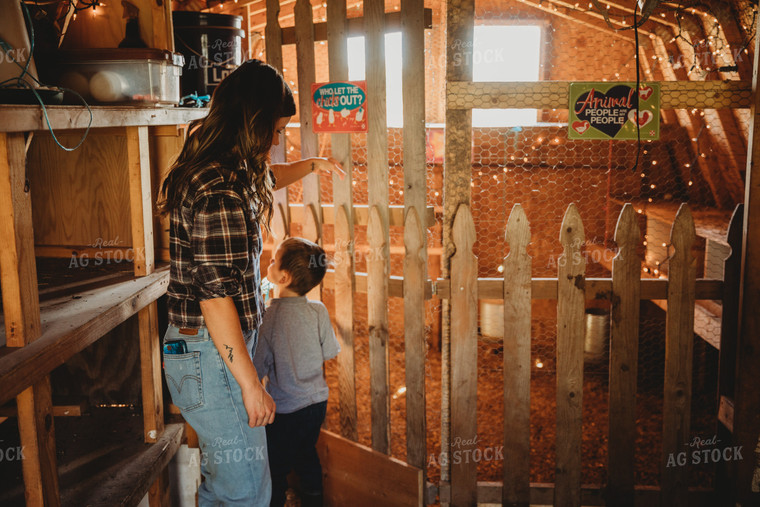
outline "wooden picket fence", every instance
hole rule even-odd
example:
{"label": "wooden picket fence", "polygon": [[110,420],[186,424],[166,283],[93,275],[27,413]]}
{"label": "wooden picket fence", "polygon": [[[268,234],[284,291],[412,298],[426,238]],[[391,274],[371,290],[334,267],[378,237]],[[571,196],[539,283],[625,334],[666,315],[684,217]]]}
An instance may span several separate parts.
{"label": "wooden picket fence", "polygon": [[[427,229],[434,221],[433,209],[427,206],[424,91],[424,30],[431,20],[422,0],[405,0],[399,13],[385,13],[382,0],[365,0],[363,19],[347,19],[345,0],[327,0],[327,21],[316,29],[309,0],[295,0],[295,28],[282,29],[278,22],[279,0],[267,0],[266,61],[282,71],[282,44],[296,44],[298,89],[308,91],[315,80],[314,42],[328,41],[329,81],[345,81],[348,77],[346,40],[349,33],[365,32],[367,52],[367,100],[374,104],[367,135],[368,202],[355,204],[352,189],[352,148],[349,134],[330,135],[331,155],[342,163],[348,177],[332,179],[333,204],[321,203],[318,174],[304,178],[302,204],[291,204],[286,188],[278,191],[272,228],[278,242],[288,235],[293,222],[302,224],[302,236],[321,243],[323,224],[334,224],[334,255],[341,260],[324,282],[335,291],[334,323],[343,347],[338,358],[338,400],[341,436],[358,440],[354,348],[354,294],[366,292],[368,311],[372,449],[390,454],[390,413],[388,303],[390,296],[404,299],[407,464],[425,470],[428,451],[425,406],[425,301],[435,296],[449,302],[443,309],[441,446],[446,450],[454,436],[464,441],[476,438],[478,299],[503,299],[504,311],[504,422],[504,483],[491,487],[477,483],[476,462],[458,462],[441,469],[441,483],[430,488],[442,503],[463,507],[486,501],[522,506],[538,501],[563,506],[600,505],[628,506],[636,504],[675,506],[696,504],[688,490],[688,467],[665,467],[669,453],[678,451],[689,436],[694,309],[695,299],[734,301],[723,308],[723,339],[735,337],[735,331],[725,328],[735,321],[741,233],[741,213],[735,213],[728,237],[734,253],[726,262],[726,280],[695,280],[695,262],[690,253],[696,232],[688,207],[682,206],[673,225],[671,243],[675,253],[669,262],[669,279],[641,278],[641,260],[635,251],[642,240],[632,205],[624,205],[615,234],[618,250],[610,279],[587,278],[582,246],[585,242],[583,223],[574,204],[568,208],[558,237],[564,248],[556,278],[531,278],[531,260],[526,249],[532,238],[527,218],[519,203],[512,209],[505,232],[511,251],[504,259],[503,279],[479,279],[473,246],[477,238],[469,204],[471,164],[471,125],[465,110],[447,108],[446,173],[443,229],[444,243],[443,279],[428,279]],[[642,491],[634,486],[634,457],[639,311],[640,300],[668,300],[661,484],[660,491]],[[612,302],[610,339],[608,483],[604,490],[581,489],[581,457],[584,318],[586,300],[603,298]],[[531,304],[533,299],[557,299],[557,383],[556,482],[550,492],[530,485],[530,396]],[[393,25],[403,31],[404,134],[404,206],[389,206],[388,158],[383,33]],[[473,17],[460,14],[471,2],[452,0],[449,4],[449,40],[468,40]],[[390,226],[404,226],[404,277],[390,277]],[[321,155],[309,113],[300,117],[301,157]],[[367,226],[367,273],[355,273],[355,226]],[[286,160],[285,136],[270,154],[273,163]],[[464,66],[450,68],[449,81],[470,81]],[[299,93],[299,111],[311,111],[310,93]],[[308,297],[320,298],[318,288]]]}
{"label": "wooden picket fence", "polygon": [[[326,0],[327,22],[315,25],[310,0],[296,0],[294,8],[295,27],[284,29],[279,24],[279,0],[267,0],[266,48],[267,62],[283,71],[282,45],[295,43],[298,79],[300,122],[301,158],[321,155],[318,138],[312,128],[310,88],[316,79],[314,45],[317,40],[328,41],[329,81],[348,80],[347,38],[350,30],[365,33],[367,50],[366,67],[367,101],[375,105],[369,119],[367,138],[368,203],[357,204],[353,200],[351,142],[349,134],[330,134],[331,156],[341,162],[346,178],[332,177],[333,205],[322,205],[319,175],[313,174],[303,179],[303,203],[301,207],[291,205],[286,187],[275,193],[275,210],[272,229],[278,242],[289,234],[291,224],[300,222],[304,238],[322,243],[322,224],[334,224],[334,256],[341,259],[327,282],[335,289],[335,322],[342,349],[338,357],[340,432],[346,438],[358,440],[354,353],[354,293],[366,291],[368,307],[372,448],[384,454],[390,453],[390,389],[388,335],[388,301],[390,297],[403,297],[405,311],[407,462],[423,470],[426,464],[425,386],[425,299],[432,297],[427,272],[427,229],[433,222],[433,209],[427,206],[425,105],[424,74],[424,30],[432,21],[431,9],[425,9],[423,0],[408,0],[401,5],[401,12],[386,13],[383,0],[366,0],[363,19],[347,19],[346,0]],[[400,28],[404,35],[403,59],[404,101],[404,206],[389,206],[388,151],[385,87],[384,35],[387,28]],[[390,227],[405,225],[406,254],[404,264],[404,285],[390,277]],[[366,226],[368,241],[367,273],[355,273],[354,226]],[[273,163],[286,161],[285,135],[273,149],[270,157]],[[313,299],[320,299],[319,288],[307,295]],[[292,215],[300,211],[300,220]]]}
{"label": "wooden picket fence", "polygon": [[[613,262],[611,279],[585,278],[586,260],[580,249],[585,242],[583,224],[575,205],[568,206],[558,237],[563,247],[556,279],[531,279],[531,259],[525,250],[530,241],[530,227],[521,205],[514,205],[505,228],[510,251],[503,261],[503,280],[477,278],[477,259],[471,251],[477,237],[469,206],[462,204],[458,208],[451,233],[457,251],[451,260],[450,294],[451,308],[451,353],[452,375],[451,418],[452,434],[464,441],[476,441],[477,349],[478,330],[477,307],[478,297],[503,297],[504,312],[504,473],[500,499],[503,505],[529,505],[531,501],[530,467],[530,399],[531,299],[557,299],[556,379],[557,383],[556,469],[553,506],[603,505],[628,506],[639,504],[669,506],[705,505],[704,500],[688,490],[688,466],[667,467],[668,456],[681,452],[689,437],[695,299],[727,299],[723,295],[736,293],[738,277],[724,280],[696,280],[695,260],[690,251],[697,235],[688,205],[681,205],[672,227],[670,242],[675,254],[669,259],[668,279],[641,279],[641,259],[636,251],[642,240],[637,219],[631,203],[623,207],[614,236],[619,250]],[[639,330],[639,301],[655,299],[667,299],[665,367],[660,491],[637,491],[634,484],[634,445],[636,438],[636,407]],[[585,300],[604,298],[612,302],[610,332],[608,482],[604,491],[581,490],[581,458],[584,325]],[[462,460],[451,464],[450,505],[475,505],[477,501],[496,501],[493,493],[477,486],[477,463]],[[725,274],[738,273],[741,244],[741,210],[734,214],[727,237],[733,253],[726,261]],[[723,306],[724,330],[737,315],[735,307]],[[736,336],[722,336],[726,343]]]}
{"label": "wooden picket fence", "polygon": [[[344,345],[339,358],[339,402],[341,435],[357,440],[354,357],[352,314],[344,315],[358,292],[367,294],[368,304],[387,312],[388,297],[403,297],[405,308],[407,427],[407,463],[425,470],[427,450],[425,424],[425,335],[424,300],[437,297],[451,301],[451,383],[449,414],[452,439],[477,441],[477,383],[478,299],[504,299],[503,362],[504,415],[503,444],[505,449],[502,485],[478,484],[476,461],[451,462],[451,480],[431,487],[448,504],[467,506],[486,501],[525,507],[538,499],[556,506],[607,505],[621,506],[646,505],[675,506],[709,505],[709,492],[689,492],[687,467],[667,467],[668,456],[682,451],[689,434],[695,300],[723,300],[722,349],[734,346],[737,302],[742,210],[737,207],[726,235],[733,254],[725,260],[725,280],[696,279],[695,259],[690,252],[697,236],[688,206],[681,205],[672,227],[670,244],[674,252],[669,260],[668,278],[641,278],[642,260],[637,251],[643,240],[632,204],[623,205],[614,235],[618,253],[612,263],[612,278],[586,278],[585,231],[575,204],[569,205],[558,234],[564,252],[558,260],[557,278],[531,278],[532,263],[527,249],[532,237],[524,209],[517,203],[510,212],[505,233],[510,252],[503,260],[503,278],[478,278],[478,259],[473,253],[476,231],[469,205],[459,205],[451,232],[455,249],[449,279],[426,280],[424,255],[425,225],[431,218],[421,219],[413,208],[404,217],[400,207],[388,207],[391,223],[404,226],[405,272],[410,278],[388,277],[383,264],[388,260],[382,249],[372,250],[367,263],[369,273],[353,272],[353,244],[336,242],[335,257],[341,259],[324,283],[335,290],[335,323]],[[641,300],[667,300],[665,368],[660,490],[636,487],[634,480],[638,356],[639,305]],[[584,322],[586,300],[605,299],[612,302],[610,323],[608,481],[603,489],[581,488],[581,459]],[[531,304],[534,299],[557,300],[556,375],[557,389],[556,472],[554,488],[538,488],[530,483],[530,434]],[[372,443],[388,455],[390,389],[376,389],[387,384],[388,362],[370,360]],[[321,206],[326,223],[335,223],[336,237],[351,235],[345,207]],[[354,224],[367,225],[369,236],[382,234],[376,209],[353,206]],[[387,280],[388,296],[373,287],[373,269]],[[298,222],[314,215],[299,205],[289,207]],[[379,344],[370,342],[377,358]]]}

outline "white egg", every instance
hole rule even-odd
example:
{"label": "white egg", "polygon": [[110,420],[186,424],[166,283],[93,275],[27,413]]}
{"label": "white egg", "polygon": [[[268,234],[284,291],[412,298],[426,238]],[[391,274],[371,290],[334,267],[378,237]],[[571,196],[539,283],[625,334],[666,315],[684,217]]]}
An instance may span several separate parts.
{"label": "white egg", "polygon": [[124,91],[126,87],[122,78],[118,73],[110,71],[100,71],[93,75],[90,80],[90,92],[93,98],[100,102],[115,102],[124,99]]}

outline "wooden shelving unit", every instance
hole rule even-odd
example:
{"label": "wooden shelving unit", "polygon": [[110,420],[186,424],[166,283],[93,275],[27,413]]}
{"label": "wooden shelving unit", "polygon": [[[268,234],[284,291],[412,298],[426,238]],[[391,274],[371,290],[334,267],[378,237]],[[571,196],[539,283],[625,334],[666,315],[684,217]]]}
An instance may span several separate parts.
{"label": "wooden shelving unit", "polygon": [[186,124],[193,119],[205,116],[206,109],[164,107],[160,108],[125,106],[90,106],[90,110],[81,106],[46,106],[47,121],[41,106],[0,105],[0,116],[4,119],[0,124],[0,132],[17,132],[44,131],[51,127],[55,130],[78,129],[86,129],[90,121],[90,111],[92,112],[92,121],[91,128],[126,127],[172,125]]}
{"label": "wooden shelving unit", "polygon": [[[7,347],[8,351],[0,360],[0,375],[3,387],[0,393],[0,405],[14,398],[28,386],[46,377],[52,370],[89,345],[116,326],[153,303],[159,297],[165,293],[168,282],[168,267],[163,267],[150,275],[108,285],[45,301],[40,304],[41,334],[36,340],[23,347]],[[0,336],[7,334],[4,329]]]}
{"label": "wooden shelving unit", "polygon": [[[95,505],[111,506],[116,505],[136,505],[151,491],[151,487],[177,451],[184,436],[184,424],[168,424],[156,444],[146,444],[142,437],[142,422],[138,410],[131,408],[101,408],[91,407],[85,416],[68,417],[57,419],[56,430],[61,504],[74,506]],[[24,507],[24,489],[19,462],[1,462],[0,466],[6,486],[0,490],[0,504],[7,507]]]}
{"label": "wooden shelving unit", "polygon": [[[156,267],[153,206],[155,198],[154,186],[171,156],[157,139],[167,131],[174,136],[174,147],[180,140],[177,127],[207,114],[205,110],[172,108],[118,107],[92,107],[92,123],[90,132],[120,147],[103,159],[104,169],[116,175],[128,185],[114,185],[113,202],[128,202],[129,241],[123,245],[132,250],[133,276],[126,275],[123,268],[107,274],[100,274],[59,287],[54,283],[39,290],[35,252],[62,257],[71,256],[81,249],[74,243],[36,245],[32,197],[36,187],[40,193],[59,192],[61,201],[36,203],[51,206],[44,219],[66,221],[68,216],[54,207],[73,199],[79,188],[46,187],[35,178],[61,170],[55,159],[66,155],[49,149],[45,157],[37,157],[34,172],[26,164],[37,140],[49,127],[41,106],[0,106],[0,226],[0,263],[5,347],[0,347],[0,405],[16,397],[20,442],[25,448],[23,464],[24,487],[27,505],[57,506],[78,499],[59,493],[59,473],[56,463],[56,436],[49,375],[52,370],[135,314],[138,318],[143,412],[143,441],[151,444],[130,457],[130,469],[109,480],[102,481],[90,495],[111,505],[139,502],[154,482],[155,494],[150,495],[152,505],[160,503],[167,485],[159,484],[164,468],[178,448],[183,428],[164,424],[160,355],[156,300],[165,293],[168,282],[168,267]],[[84,107],[59,106],[47,108],[47,118],[57,135],[80,135],[90,121],[90,112]],[[99,160],[88,160],[74,171],[97,171]],[[100,206],[79,213],[97,214],[105,212]],[[141,473],[137,464],[156,463]],[[73,174],[86,180],[89,174]]]}

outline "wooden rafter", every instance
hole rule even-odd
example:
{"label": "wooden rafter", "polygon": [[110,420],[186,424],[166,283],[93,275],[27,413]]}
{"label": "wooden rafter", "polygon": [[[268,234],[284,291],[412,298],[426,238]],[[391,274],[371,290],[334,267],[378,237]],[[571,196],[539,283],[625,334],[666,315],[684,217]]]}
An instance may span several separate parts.
{"label": "wooden rafter", "polygon": [[[569,20],[595,30],[601,31],[608,35],[621,39],[627,42],[633,43],[633,38],[631,34],[626,35],[622,33],[617,32],[606,24],[603,20],[599,22],[599,18],[585,17],[587,19],[581,19],[576,15],[568,13],[568,9],[564,8],[558,8],[540,0],[515,0],[521,3],[537,9],[560,18]],[[575,13],[579,12],[576,9]]]}
{"label": "wooden rafter", "polygon": [[[748,52],[753,50],[752,45],[747,43],[746,52],[741,49],[744,37],[738,20],[731,10],[730,6],[723,2],[719,2],[714,8],[714,12],[723,30],[726,42],[731,49],[736,65],[737,65],[740,79],[751,79],[752,75],[752,62]],[[738,55],[733,51],[738,51]]]}
{"label": "wooden rafter", "polygon": [[[279,16],[280,23],[286,20],[294,19],[294,12],[290,12]],[[258,31],[264,28],[267,22],[261,22],[250,27],[250,31]],[[267,12],[265,8],[263,9],[258,9],[251,12],[251,21],[255,17]],[[347,9],[353,9],[364,4],[360,1],[358,2],[353,2],[347,5]],[[320,2],[316,4],[312,5],[312,10],[316,10],[324,8]],[[296,2],[294,0],[290,1],[286,0],[279,5],[281,6]]]}
{"label": "wooden rafter", "polygon": [[[347,19],[347,37],[365,34],[364,16]],[[385,12],[385,27],[386,31],[391,31],[400,30],[402,26],[402,16],[401,12]],[[324,41],[328,40],[327,29],[327,22],[314,23],[314,41]],[[295,35],[295,27],[287,27],[282,29],[282,45],[295,44],[296,40]],[[424,9],[423,14],[423,20],[424,28],[432,28],[432,9]]]}
{"label": "wooden rafter", "polygon": [[[696,122],[696,130],[705,129],[709,142],[709,152],[713,158],[708,157],[702,160],[712,168],[725,165],[725,170],[719,172],[731,197],[731,202],[725,202],[729,207],[743,200],[742,159],[736,156],[746,151],[746,142],[742,135],[742,130],[736,121],[733,109],[721,108],[706,108],[700,117],[691,117],[692,123]],[[668,53],[686,61],[694,61],[694,46],[682,40],[677,33],[663,28],[657,31],[658,35],[666,47]],[[683,17],[687,22],[685,29],[690,41],[707,40],[707,36],[698,18],[688,15]],[[661,64],[668,64],[672,67],[677,79],[698,82],[703,81],[700,77],[681,66],[677,66],[661,60]],[[727,148],[723,148],[723,143],[717,137],[716,130],[723,134]],[[705,76],[718,78],[716,74],[711,73]],[[720,163],[727,160],[725,164]]]}
{"label": "wooden rafter", "polygon": [[[691,148],[694,155],[694,161],[708,186],[714,200],[719,207],[728,206],[730,199],[727,190],[727,185],[723,185],[722,176],[705,157],[702,157],[699,149],[700,145],[698,140],[705,126],[701,118],[695,117],[686,109],[679,109],[674,111],[680,124],[686,129],[689,137],[692,141]],[[668,38],[666,32],[665,37],[658,37],[654,45],[656,54],[660,57],[659,66],[664,79],[677,80],[688,82],[689,78],[685,69],[681,67],[677,68],[666,58],[668,53],[682,54],[675,42]],[[712,139],[707,135],[707,146],[703,148],[705,153],[713,153],[717,147],[713,146]]]}
{"label": "wooden rafter", "polygon": [[[677,23],[674,19],[674,14],[662,12],[649,17],[648,21],[672,27],[677,27]],[[602,0],[602,4],[606,4],[616,9],[624,11],[631,14],[633,13],[633,3],[626,5],[623,4],[619,1]],[[665,13],[665,16],[660,15]]]}
{"label": "wooden rafter", "polygon": [[[609,30],[613,32],[617,30],[612,26],[608,25],[603,15],[595,11],[583,11],[575,7],[575,4],[559,0],[550,0],[549,3],[566,9],[572,12],[580,14],[582,13],[589,17],[601,20],[604,25],[608,26]],[[610,20],[611,24],[616,26],[621,29],[627,28],[627,26],[621,22],[611,19]],[[651,36],[651,31],[639,28],[639,34],[647,37]]]}

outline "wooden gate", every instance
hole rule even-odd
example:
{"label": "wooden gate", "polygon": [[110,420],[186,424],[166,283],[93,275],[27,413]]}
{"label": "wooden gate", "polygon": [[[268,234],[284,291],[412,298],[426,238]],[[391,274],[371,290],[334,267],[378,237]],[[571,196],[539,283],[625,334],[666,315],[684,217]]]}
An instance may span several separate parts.
{"label": "wooden gate", "polygon": [[[504,308],[504,404],[512,410],[504,413],[504,472],[502,484],[478,484],[476,464],[463,462],[442,466],[440,483],[414,496],[416,505],[437,495],[440,503],[466,507],[482,501],[524,506],[534,502],[564,506],[595,505],[709,505],[710,495],[688,491],[688,468],[666,467],[668,455],[678,450],[689,437],[694,306],[696,299],[724,300],[724,323],[736,319],[742,213],[735,213],[728,238],[734,253],[726,262],[726,280],[696,279],[695,261],[690,252],[696,233],[689,208],[682,205],[673,223],[669,278],[642,278],[641,261],[635,250],[641,242],[636,209],[625,204],[615,234],[618,250],[611,268],[612,278],[587,278],[582,245],[585,241],[583,220],[574,204],[569,207],[557,235],[564,249],[555,278],[531,278],[531,261],[526,249],[532,238],[527,216],[518,204],[510,212],[506,233],[511,253],[503,259],[503,279],[478,278],[478,260],[472,252],[477,238],[470,208],[472,157],[471,109],[527,107],[566,109],[568,83],[473,83],[471,61],[460,53],[473,47],[474,1],[450,0],[447,5],[446,134],[444,189],[442,279],[427,279],[427,229],[434,221],[434,211],[426,205],[425,116],[424,61],[424,30],[431,19],[421,0],[401,0],[401,13],[385,13],[382,0],[365,0],[363,18],[346,19],[346,0],[327,0],[327,22],[315,24],[309,0],[295,0],[295,27],[283,29],[278,25],[279,1],[267,0],[266,50],[268,62],[282,71],[282,44],[296,44],[302,157],[322,155],[311,125],[309,91],[315,79],[314,43],[327,39],[331,82],[348,79],[346,41],[349,34],[365,34],[367,99],[373,106],[367,138],[368,205],[355,204],[352,189],[351,141],[349,134],[331,134],[332,154],[347,170],[347,179],[332,178],[334,204],[321,204],[318,175],[305,178],[302,205],[290,204],[286,189],[278,191],[273,229],[279,242],[289,234],[291,224],[300,223],[305,237],[322,243],[322,225],[333,224],[335,256],[341,260],[325,280],[335,287],[335,321],[343,348],[338,359],[340,432],[347,440],[358,440],[354,355],[354,293],[367,293],[368,305],[372,451],[387,455],[390,449],[390,406],[388,328],[388,298],[404,297],[407,465],[426,470],[425,401],[425,300],[435,296],[443,300],[441,449],[448,449],[454,437],[466,442],[476,438],[478,299],[502,299]],[[661,489],[637,488],[634,483],[634,450],[639,301],[667,300],[664,412]],[[609,432],[608,483],[605,489],[581,488],[581,456],[584,311],[588,299],[606,299],[612,303],[609,393]],[[556,484],[539,486],[530,484],[530,385],[531,301],[538,299],[557,300],[557,433]],[[387,125],[385,115],[384,32],[390,27],[400,27],[403,33],[404,143],[404,206],[389,206]],[[663,108],[714,107],[719,103],[746,108],[750,102],[750,83],[662,83]],[[404,226],[404,277],[390,277],[390,232],[391,226]],[[366,225],[369,254],[366,274],[354,271],[354,229]],[[721,349],[731,350],[736,333],[724,331]],[[286,160],[284,141],[272,152],[272,162]],[[733,362],[721,355],[721,365]]]}
{"label": "wooden gate", "polygon": [[[748,498],[752,461],[739,463],[733,470],[741,476],[742,484],[730,477],[732,466],[719,467],[716,496],[688,489],[688,467],[667,467],[669,457],[681,451],[689,436],[693,336],[696,299],[716,299],[724,302],[720,346],[720,429],[730,442],[756,445],[757,419],[747,413],[758,403],[755,395],[743,390],[743,430],[731,436],[729,427],[734,420],[732,401],[722,395],[750,371],[738,366],[752,361],[737,353],[740,279],[754,288],[755,279],[742,269],[742,209],[734,213],[727,238],[733,253],[726,262],[724,280],[695,279],[695,260],[690,252],[696,234],[688,206],[681,207],[673,224],[669,246],[674,249],[668,279],[640,279],[643,270],[634,249],[641,241],[633,207],[628,203],[621,214],[615,239],[619,248],[610,279],[586,279],[581,245],[585,242],[581,217],[573,204],[567,210],[558,236],[564,248],[556,279],[530,279],[531,265],[525,249],[530,237],[527,220],[519,204],[512,209],[506,232],[511,251],[503,263],[504,280],[477,279],[477,260],[471,249],[477,239],[471,212],[472,109],[568,109],[569,82],[473,83],[473,36],[475,21],[475,0],[449,0],[447,4],[446,144],[444,182],[444,232],[443,281],[437,283],[437,295],[448,300],[443,309],[443,370],[444,416],[441,447],[446,450],[455,437],[467,442],[475,436],[477,422],[473,403],[477,392],[476,376],[477,304],[478,298],[504,299],[504,403],[515,409],[505,413],[504,439],[505,457],[503,485],[478,485],[475,464],[461,462],[441,471],[440,501],[463,507],[485,501],[524,506],[537,503],[559,506],[600,505],[715,505],[729,498]],[[638,335],[638,301],[667,299],[667,327],[661,473],[661,489],[634,487],[633,463]],[[608,481],[605,490],[581,488],[581,417],[583,377],[584,301],[602,297],[612,302],[609,395]],[[548,487],[529,484],[530,300],[542,298],[557,299],[557,445],[555,485]],[[661,109],[752,108],[757,115],[756,81],[715,81],[661,81]],[[750,147],[750,168],[758,147]],[[748,345],[757,339],[740,335]],[[754,320],[743,317],[754,330]],[[745,350],[753,358],[752,345]]]}
{"label": "wooden gate", "polygon": [[[388,328],[388,301],[390,296],[404,296],[406,368],[407,463],[422,473],[426,464],[425,389],[425,299],[430,297],[430,284],[427,279],[427,227],[432,224],[433,209],[426,206],[425,114],[424,83],[419,76],[424,74],[424,28],[430,21],[430,10],[424,10],[422,0],[403,1],[401,12],[385,14],[383,0],[370,0],[364,3],[364,18],[346,19],[346,0],[326,0],[327,22],[314,25],[311,3],[307,0],[295,0],[295,28],[281,29],[278,21],[279,1],[267,0],[266,51],[268,63],[282,71],[282,44],[295,44],[297,55],[301,149],[301,157],[321,156],[316,135],[312,130],[310,89],[315,80],[314,43],[328,40],[329,76],[330,81],[346,81],[348,77],[347,39],[349,34],[365,34],[367,99],[373,106],[367,138],[368,204],[355,205],[352,190],[351,140],[349,134],[332,134],[330,138],[333,157],[341,163],[347,174],[346,179],[332,178],[333,205],[323,205],[320,201],[319,176],[315,174],[303,179],[303,206],[290,205],[286,188],[277,192],[273,229],[278,243],[288,236],[292,222],[302,223],[302,235],[308,239],[322,243],[322,224],[333,224],[336,265],[326,282],[334,284],[336,305],[334,317],[342,349],[338,357],[340,432],[346,439],[357,440],[357,417],[354,358],[354,292],[367,292],[368,300],[372,451],[386,455],[390,453],[390,406]],[[385,73],[384,34],[388,28],[402,28],[404,44],[404,206],[389,206],[388,149],[385,104]],[[390,243],[389,230],[390,226],[404,226],[406,248],[403,289],[390,278]],[[356,273],[354,265],[354,226],[366,226],[370,253],[367,258],[367,273]],[[407,504],[422,505],[423,477],[402,497],[415,500]],[[286,160],[284,141],[272,151],[272,162]],[[358,462],[347,468],[366,470],[366,464]],[[361,452],[347,452],[345,456],[367,456]],[[332,446],[340,441],[332,438]]]}
{"label": "wooden gate", "polygon": [[[500,502],[504,505],[552,504],[558,506],[603,505],[652,505],[673,506],[714,505],[709,494],[688,491],[688,466],[668,466],[670,456],[678,455],[689,438],[694,320],[695,299],[723,299],[726,289],[735,290],[742,215],[741,207],[735,212],[727,236],[734,254],[726,260],[725,272],[735,278],[723,280],[695,279],[695,260],[691,252],[696,233],[688,205],[682,205],[673,224],[670,241],[675,254],[669,259],[669,278],[640,278],[642,260],[636,250],[642,241],[636,213],[631,203],[624,206],[614,235],[618,249],[611,266],[612,278],[587,278],[583,222],[574,204],[568,208],[558,234],[563,250],[556,278],[531,278],[531,259],[525,251],[531,236],[527,218],[519,203],[512,208],[505,233],[511,251],[503,263],[504,279],[477,278],[477,259],[471,251],[477,235],[468,204],[460,204],[453,223],[452,236],[456,254],[451,258],[450,279],[437,282],[437,294],[451,301],[451,348],[452,378],[451,416],[452,434],[463,441],[476,442],[477,346],[477,299],[504,299],[504,465],[503,486],[477,484],[477,463],[463,460],[452,466],[450,487],[442,487],[442,498],[454,505],[474,505],[478,502]],[[664,407],[663,411],[661,489],[634,487],[634,454],[638,357],[639,302],[643,300],[667,300]],[[609,396],[608,481],[606,489],[581,488],[581,449],[585,302],[591,298],[611,301]],[[557,299],[557,366],[556,481],[551,488],[530,485],[530,387],[531,299]],[[736,306],[724,305],[724,320],[736,315]],[[720,348],[730,348],[736,336],[728,334],[724,336]]]}

